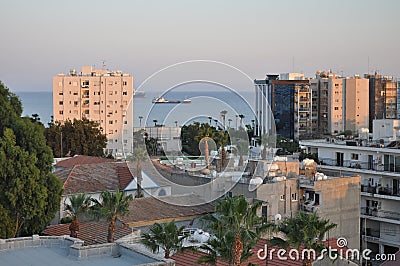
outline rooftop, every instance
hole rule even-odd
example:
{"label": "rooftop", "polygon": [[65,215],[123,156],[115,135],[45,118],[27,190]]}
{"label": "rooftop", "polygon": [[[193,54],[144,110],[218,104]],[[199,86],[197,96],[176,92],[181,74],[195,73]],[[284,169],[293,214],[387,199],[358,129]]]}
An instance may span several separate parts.
{"label": "rooftop", "polygon": [[145,255],[121,245],[114,243],[110,243],[101,245],[83,246],[81,241],[66,236],[60,237],[47,237],[35,235],[31,237],[8,239],[0,239],[0,265],[26,265],[35,266],[50,265],[67,266],[71,265],[90,266],[117,265],[115,266],[150,265],[166,265],[165,262],[156,259]]}
{"label": "rooftop", "polygon": [[101,162],[103,163],[77,164],[72,167],[63,169],[55,172],[54,174],[62,180],[64,184],[64,194],[72,194],[84,192],[85,193],[93,193],[108,190],[114,191],[118,189],[123,190],[132,181],[133,177],[126,163],[124,162]]}
{"label": "rooftop", "polygon": [[[196,217],[209,213],[214,212],[214,203],[205,203],[198,205],[199,203],[203,202],[201,198],[195,195],[178,195],[176,196],[168,196],[156,198],[152,197],[138,198],[131,201],[129,208],[129,214],[122,219],[124,223],[128,224],[132,227],[136,227],[150,225],[154,224],[156,222],[167,222],[173,220],[177,221],[190,220]],[[182,203],[179,206],[168,203],[170,201]],[[196,204],[198,206],[189,206]],[[183,205],[189,205],[187,206],[181,206]]]}
{"label": "rooftop", "polygon": [[[90,221],[92,222],[79,222],[80,229],[78,233],[78,238],[83,241],[85,245],[102,244],[107,242],[108,223],[96,222]],[[69,227],[69,223],[66,224],[50,225],[42,232],[43,235],[50,236],[60,236],[69,235],[70,233]],[[127,226],[123,226],[121,227],[117,226],[115,233],[115,240],[117,240],[133,233],[132,229]]]}
{"label": "rooftop", "polygon": [[66,168],[70,168],[76,165],[92,164],[108,162],[112,162],[115,160],[101,157],[88,156],[84,155],[76,155],[76,156],[66,159],[60,160],[62,161],[57,162],[55,166],[58,168],[59,167]]}

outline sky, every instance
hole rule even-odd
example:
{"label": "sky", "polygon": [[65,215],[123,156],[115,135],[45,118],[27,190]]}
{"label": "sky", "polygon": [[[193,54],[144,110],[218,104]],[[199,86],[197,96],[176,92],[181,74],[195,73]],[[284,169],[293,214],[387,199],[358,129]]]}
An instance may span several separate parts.
{"label": "sky", "polygon": [[[67,73],[72,67],[79,71],[82,65],[92,65],[100,69],[104,60],[106,68],[132,74],[135,80],[134,86],[138,87],[144,80],[155,72],[169,65],[188,60],[203,59],[219,61],[236,67],[254,79],[263,79],[267,73],[301,72],[311,78],[317,70],[330,70],[348,76],[377,71],[384,75],[400,76],[398,47],[400,47],[400,24],[398,20],[400,1],[396,0],[346,0],[328,1],[314,0],[236,1],[204,0],[200,1],[148,0],[105,1],[101,0],[69,1],[40,0],[34,1],[15,0],[11,1],[0,0],[0,46],[0,80],[13,91],[52,91],[52,77],[60,73]],[[161,88],[164,84],[160,81],[155,87]],[[233,81],[237,78],[232,74]]]}

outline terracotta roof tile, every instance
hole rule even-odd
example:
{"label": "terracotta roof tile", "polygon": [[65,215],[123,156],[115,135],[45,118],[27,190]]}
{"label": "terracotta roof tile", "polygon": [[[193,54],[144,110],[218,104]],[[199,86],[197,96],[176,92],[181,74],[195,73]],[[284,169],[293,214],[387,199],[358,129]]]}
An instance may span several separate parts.
{"label": "terracotta roof tile", "polygon": [[[80,230],[78,233],[78,238],[84,241],[85,245],[107,243],[108,224],[100,222],[80,222]],[[47,227],[42,233],[43,235],[54,236],[70,235],[69,226],[71,224],[60,224],[58,225],[52,225]],[[132,230],[127,226],[122,227],[117,227],[115,234],[115,240],[128,235],[132,233]]]}
{"label": "terracotta roof tile", "polygon": [[160,197],[163,201],[153,197],[148,197],[135,199],[130,203],[128,216],[124,217],[123,220],[126,224],[133,226],[141,226],[153,224],[154,222],[164,220],[164,221],[177,220],[191,219],[194,217],[200,216],[204,214],[214,212],[214,203],[205,203],[201,205],[193,206],[180,206],[167,203],[170,198],[174,198],[174,202],[190,203],[195,202],[199,203],[203,201],[198,196],[192,195],[181,195],[179,196],[170,196]]}
{"label": "terracotta roof tile", "polygon": [[100,192],[105,190],[114,191],[118,189],[123,190],[126,186],[133,178],[125,162],[109,162],[105,163],[98,163],[78,165],[78,164],[71,168],[56,171],[54,174],[62,180],[64,184],[64,194],[74,194],[83,192],[86,193],[91,193]]}
{"label": "terracotta roof tile", "polygon": [[81,155],[76,155],[76,156],[60,161],[56,164],[56,167],[70,168],[76,165],[91,164],[101,163],[108,162],[112,162],[115,160],[101,157],[97,157]]}

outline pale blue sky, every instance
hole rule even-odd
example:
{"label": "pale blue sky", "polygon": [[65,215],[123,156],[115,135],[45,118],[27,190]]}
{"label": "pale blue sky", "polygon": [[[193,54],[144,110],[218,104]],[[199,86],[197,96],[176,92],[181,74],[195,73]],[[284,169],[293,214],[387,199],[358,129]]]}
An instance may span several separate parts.
{"label": "pale blue sky", "polygon": [[348,75],[367,73],[369,60],[370,70],[377,70],[386,75],[400,76],[399,60],[400,34],[400,23],[398,17],[400,1],[394,0],[371,1],[367,0],[353,0],[323,1],[319,0],[233,1],[176,1],[172,0],[156,1],[149,0],[137,1],[78,1],[74,0],[64,1],[49,0],[45,1],[0,0],[0,33],[1,39],[0,62],[0,78],[12,91],[51,91],[51,78],[58,73],[66,73],[71,67],[79,70],[81,65],[95,65],[100,68],[102,60],[106,60],[107,67],[114,70],[119,69],[134,75],[136,87],[152,73],[170,64],[191,59],[207,59],[221,61],[234,65],[254,78],[263,78],[266,73],[292,72],[294,59],[294,70],[312,77],[317,69],[330,69]]}

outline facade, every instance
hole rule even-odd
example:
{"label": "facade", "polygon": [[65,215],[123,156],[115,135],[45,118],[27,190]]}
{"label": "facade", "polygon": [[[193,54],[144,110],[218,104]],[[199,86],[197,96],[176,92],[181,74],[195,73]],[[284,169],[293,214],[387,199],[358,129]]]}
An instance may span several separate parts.
{"label": "facade", "polygon": [[369,128],[369,95],[368,91],[369,85],[368,79],[357,77],[359,76],[355,76],[351,78],[348,77],[343,80],[343,85],[345,93],[345,104],[343,105],[345,117],[344,116],[345,124],[345,130],[350,130],[354,133],[358,132],[363,128]]}
{"label": "facade", "polygon": [[372,121],[375,119],[393,119],[397,117],[397,84],[392,77],[379,75],[377,73],[373,74],[366,74],[363,76],[369,80],[369,116],[370,114],[369,123],[369,130],[372,131]]}
{"label": "facade", "polygon": [[120,71],[111,72],[103,69],[99,70],[94,70],[89,66],[84,66],[79,74],[75,70],[71,70],[69,74],[59,74],[53,78],[53,109],[54,121],[58,121],[63,122],[67,120],[80,119],[86,118],[93,121],[98,122],[103,133],[106,134],[108,141],[105,153],[110,153],[117,157],[121,156],[125,153],[132,153],[133,123],[133,105],[131,102],[134,92],[133,87],[133,77],[128,74],[124,74]]}
{"label": "facade", "polygon": [[277,80],[275,75],[269,75],[267,80],[255,80],[256,93],[259,97],[256,97],[256,111],[260,128],[257,127],[259,136],[265,134],[264,126],[264,121],[268,121],[268,117],[263,116],[268,110],[261,110],[263,105],[258,103],[259,99],[265,97],[269,104],[270,105],[276,129],[276,134],[283,137],[298,140],[298,139],[311,134],[311,92],[308,80]]}
{"label": "facade", "polygon": [[345,126],[344,123],[343,92],[343,79],[339,76],[331,72],[317,71],[316,74],[316,78],[310,80],[310,84],[312,92],[312,108],[313,132],[320,135],[325,134],[337,134],[344,131]]}
{"label": "facade", "polygon": [[393,147],[385,147],[379,142],[370,142],[366,139],[359,141],[341,141],[326,139],[325,140],[301,141],[300,145],[305,146],[307,152],[313,153],[317,153],[320,163],[317,170],[327,174],[334,175],[350,175],[357,174],[361,176],[361,218],[360,222],[361,226],[361,236],[362,249],[369,248],[376,254],[380,253],[393,254],[399,250],[400,246],[399,236],[400,232],[400,149]]}

